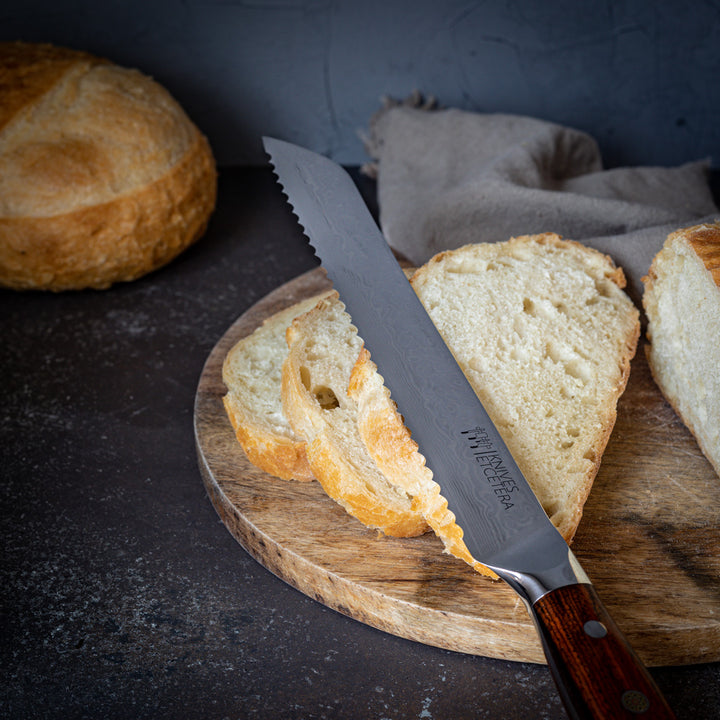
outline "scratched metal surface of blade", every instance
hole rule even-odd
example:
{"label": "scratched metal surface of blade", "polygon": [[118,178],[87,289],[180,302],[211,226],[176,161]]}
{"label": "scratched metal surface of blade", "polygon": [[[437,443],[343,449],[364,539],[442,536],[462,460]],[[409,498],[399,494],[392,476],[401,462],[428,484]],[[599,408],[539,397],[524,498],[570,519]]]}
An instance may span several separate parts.
{"label": "scratched metal surface of blade", "polygon": [[532,573],[566,563],[569,547],[548,519],[505,444],[402,271],[353,182],[344,169],[323,156],[274,138],[264,138],[264,145],[285,194],[372,357],[425,460],[464,533],[464,542],[475,559],[491,567],[522,573]]}

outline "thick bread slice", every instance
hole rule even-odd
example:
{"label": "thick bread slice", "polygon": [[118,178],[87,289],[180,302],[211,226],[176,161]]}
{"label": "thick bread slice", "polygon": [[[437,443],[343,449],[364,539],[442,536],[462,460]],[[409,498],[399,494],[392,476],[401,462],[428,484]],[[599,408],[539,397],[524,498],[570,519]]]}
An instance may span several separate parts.
{"label": "thick bread slice", "polygon": [[654,259],[647,277],[643,279],[645,287],[643,303],[648,319],[646,353],[653,377],[668,401],[695,437],[701,450],[720,476],[720,222],[681,229],[669,235],[662,249]]}
{"label": "thick bread slice", "polygon": [[311,309],[325,295],[321,294],[293,305],[271,316],[251,334],[236,343],[225,358],[222,371],[223,379],[228,391],[223,400],[226,411],[240,444],[251,462],[263,470],[282,479],[292,479],[307,481],[314,479],[306,457],[304,440],[294,432],[283,414],[280,390],[282,365],[288,353],[285,333],[293,319]]}
{"label": "thick bread slice", "polygon": [[[625,276],[605,255],[552,234],[514,238],[507,242],[468,246],[436,256],[413,276],[412,285],[486,408],[550,518],[568,542],[572,540],[616,417],[616,403],[625,388],[639,335],[638,312],[623,290]],[[358,407],[358,428],[371,455],[388,479],[406,488],[449,552],[487,573],[467,552],[454,517],[396,411],[370,357],[365,352],[354,368],[349,390]]]}
{"label": "thick bread slice", "polygon": [[368,453],[358,433],[356,404],[347,394],[349,379],[362,345],[343,305],[334,292],[331,297],[323,300],[311,311],[295,319],[287,330],[288,355],[282,371],[282,396],[284,413],[295,432],[306,440],[306,451],[311,470],[329,496],[366,526],[378,529],[390,536],[407,537],[420,535],[429,529],[421,513],[412,507],[412,499],[404,489],[388,481],[381,473]]}
{"label": "thick bread slice", "polygon": [[446,552],[468,563],[478,572],[497,579],[496,574],[475,560],[462,542],[462,531],[456,523],[454,514],[449,511],[447,502],[441,495],[440,485],[433,480],[433,473],[426,466],[424,460],[390,397],[389,392],[367,350],[363,348],[352,371],[349,383],[348,394],[355,401],[357,408],[357,428],[365,448],[387,480],[404,489],[412,499],[412,507],[421,512],[429,526],[442,541]]}

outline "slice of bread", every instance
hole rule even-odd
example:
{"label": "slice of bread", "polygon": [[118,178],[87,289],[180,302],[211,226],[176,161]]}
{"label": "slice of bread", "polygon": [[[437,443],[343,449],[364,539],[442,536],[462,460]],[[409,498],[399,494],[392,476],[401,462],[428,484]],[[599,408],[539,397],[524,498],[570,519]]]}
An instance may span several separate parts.
{"label": "slice of bread", "polygon": [[481,574],[496,578],[495,574],[472,557],[462,541],[463,532],[456,523],[454,514],[449,511],[447,502],[441,495],[440,485],[433,480],[433,473],[426,467],[425,462],[396,408],[369,352],[363,348],[352,371],[349,383],[348,394],[355,401],[357,409],[357,429],[366,451],[388,481],[405,490],[412,499],[412,507],[421,513],[430,527],[442,541],[446,552],[468,563]]}
{"label": "slice of bread", "polygon": [[265,471],[282,479],[308,481],[314,479],[307,460],[304,440],[294,432],[283,414],[280,391],[282,365],[289,352],[284,334],[294,318],[310,310],[325,295],[321,294],[295,304],[271,316],[251,334],[235,344],[224,360],[222,371],[223,380],[228,390],[222,401],[240,444],[251,462]]}
{"label": "slice of bread", "polygon": [[370,528],[375,528],[390,536],[409,537],[424,533],[429,529],[420,511],[414,508],[411,495],[402,487],[389,481],[380,471],[363,444],[358,432],[356,403],[347,392],[352,369],[363,345],[343,305],[334,293],[309,312],[295,319],[287,330],[288,355],[282,370],[282,397],[284,413],[294,431],[306,440],[306,452],[311,470],[326,492],[348,512]]}
{"label": "slice of bread", "polygon": [[644,286],[643,304],[648,318],[646,354],[654,378],[667,400],[695,437],[701,450],[720,476],[720,223],[710,223],[679,230],[669,235],[662,249],[654,258],[647,277],[643,278]]}
{"label": "slice of bread", "polygon": [[[639,313],[622,289],[625,277],[607,256],[551,234],[510,239],[503,243],[472,245],[438,255],[416,272],[411,283],[500,432],[551,520],[568,542],[572,540],[616,418],[616,404],[626,385],[639,334]],[[470,555],[462,541],[462,533],[409,434],[367,352],[362,354],[352,373],[350,394],[357,404],[357,426],[369,452],[386,477],[413,495],[414,501],[449,552],[488,574]]]}

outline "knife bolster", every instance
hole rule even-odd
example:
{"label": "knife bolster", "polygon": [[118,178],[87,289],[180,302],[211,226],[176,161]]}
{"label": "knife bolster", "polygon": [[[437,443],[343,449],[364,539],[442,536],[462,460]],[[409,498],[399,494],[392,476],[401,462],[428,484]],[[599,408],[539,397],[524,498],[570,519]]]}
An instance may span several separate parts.
{"label": "knife bolster", "polygon": [[490,566],[523,600],[529,609],[543,597],[554,590],[568,585],[585,584],[590,584],[589,578],[570,549],[566,547],[567,555],[563,554],[561,561],[552,567],[532,572],[520,572],[494,566]]}

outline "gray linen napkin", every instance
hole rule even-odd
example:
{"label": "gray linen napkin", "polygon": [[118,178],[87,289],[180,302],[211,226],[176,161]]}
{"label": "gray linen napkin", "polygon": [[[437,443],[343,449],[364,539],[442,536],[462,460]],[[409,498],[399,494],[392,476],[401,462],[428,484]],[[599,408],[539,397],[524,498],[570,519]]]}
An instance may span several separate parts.
{"label": "gray linen napkin", "polygon": [[716,219],[719,213],[708,184],[708,161],[699,161],[673,168],[643,167],[604,170],[596,141],[584,132],[528,117],[500,114],[480,114],[451,109],[439,110],[389,104],[371,119],[365,148],[376,164],[380,224],[389,244],[417,266],[439,252],[469,243],[501,241],[517,235],[554,232],[566,238],[580,241],[611,256],[625,271],[630,296],[638,303],[642,291],[641,280],[669,232],[682,227]]}

